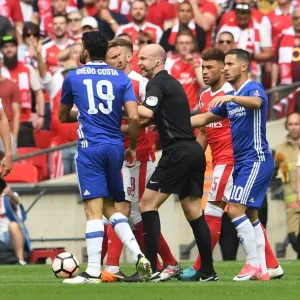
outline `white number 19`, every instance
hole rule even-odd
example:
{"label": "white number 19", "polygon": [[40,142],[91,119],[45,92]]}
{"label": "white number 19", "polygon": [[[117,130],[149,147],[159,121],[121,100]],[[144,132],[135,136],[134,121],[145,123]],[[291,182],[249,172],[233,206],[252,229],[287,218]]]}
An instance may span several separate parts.
{"label": "white number 19", "polygon": [[[112,111],[112,107],[113,101],[115,97],[113,93],[113,87],[111,82],[107,80],[101,80],[97,82],[96,87],[96,91],[99,98],[103,100],[107,101],[107,107],[106,109],[102,103],[99,104],[99,110],[104,114],[108,114]],[[88,114],[97,114],[98,110],[95,106],[94,93],[93,89],[92,80],[90,79],[86,79],[82,81],[85,86],[86,84],[89,105]],[[106,87],[108,93],[104,94],[103,91],[103,87]]]}

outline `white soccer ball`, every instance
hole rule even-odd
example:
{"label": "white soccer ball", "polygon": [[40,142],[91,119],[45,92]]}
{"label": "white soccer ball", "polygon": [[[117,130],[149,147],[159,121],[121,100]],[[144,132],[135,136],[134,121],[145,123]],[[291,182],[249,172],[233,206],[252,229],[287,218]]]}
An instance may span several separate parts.
{"label": "white soccer ball", "polygon": [[79,264],[77,258],[70,253],[66,252],[65,252],[58,254],[55,258],[52,263],[52,270],[57,278],[71,278],[75,277],[79,270]]}

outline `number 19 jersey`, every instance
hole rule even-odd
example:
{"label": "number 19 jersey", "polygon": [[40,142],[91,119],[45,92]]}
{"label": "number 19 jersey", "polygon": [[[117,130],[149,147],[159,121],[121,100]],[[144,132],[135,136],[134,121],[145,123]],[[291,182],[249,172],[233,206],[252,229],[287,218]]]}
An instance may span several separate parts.
{"label": "number 19 jersey", "polygon": [[85,148],[101,144],[114,144],[123,145],[123,136],[120,129],[121,123],[122,108],[123,104],[129,101],[136,101],[136,97],[133,90],[131,81],[125,73],[119,70],[116,70],[110,67],[105,63],[94,63],[90,62],[84,66],[70,72],[65,79],[63,85],[61,103],[67,105],[75,104],[79,112],[78,119],[79,123],[78,134],[79,139],[78,144],[81,148]]}

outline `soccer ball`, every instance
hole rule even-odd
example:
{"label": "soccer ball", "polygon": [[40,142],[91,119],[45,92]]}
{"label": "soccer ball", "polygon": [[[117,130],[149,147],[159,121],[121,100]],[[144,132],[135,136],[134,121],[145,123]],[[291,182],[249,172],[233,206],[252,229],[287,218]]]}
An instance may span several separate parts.
{"label": "soccer ball", "polygon": [[55,258],[52,263],[52,270],[57,278],[73,278],[78,273],[79,269],[79,264],[77,258],[70,253],[66,252],[65,252],[58,254]]}

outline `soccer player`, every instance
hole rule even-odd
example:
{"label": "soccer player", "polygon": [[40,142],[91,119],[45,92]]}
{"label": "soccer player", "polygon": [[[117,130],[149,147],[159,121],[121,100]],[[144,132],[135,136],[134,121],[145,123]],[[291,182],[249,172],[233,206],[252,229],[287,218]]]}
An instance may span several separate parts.
{"label": "soccer player", "polygon": [[[268,103],[268,99],[263,87],[259,84],[248,79],[248,69],[251,62],[251,57],[247,51],[240,49],[234,49],[226,52],[224,70],[226,80],[235,85],[235,91],[229,92],[227,95],[215,97],[211,102],[211,111],[192,117],[192,127],[201,127],[213,122],[219,122],[228,116],[232,135],[232,142],[235,162],[233,174],[233,189],[230,196],[227,213],[236,229],[240,243],[246,255],[246,263],[238,275],[232,280],[237,281],[243,281],[252,279],[269,280],[269,275],[267,271],[265,255],[265,243],[264,234],[258,218],[258,210],[262,204],[273,173],[274,163],[268,144],[266,137],[266,123]],[[248,207],[248,217],[245,213]]]}
{"label": "soccer player", "polygon": [[[214,170],[212,184],[209,192],[207,205],[205,211],[205,219],[210,229],[212,245],[212,251],[220,238],[221,224],[223,214],[231,193],[233,185],[232,175],[234,163],[231,134],[229,120],[230,119],[226,118],[221,121],[212,123],[200,128],[197,139],[205,151],[208,145],[211,147]],[[204,83],[211,87],[201,94],[199,106],[200,108],[200,113],[204,113],[210,110],[210,106],[213,99],[218,96],[223,96],[227,93],[233,90],[232,86],[226,81],[224,74],[224,63],[225,55],[222,50],[215,48],[209,48],[202,56],[202,70]],[[193,266],[185,270],[183,274],[180,276],[180,280],[187,281],[198,281],[199,277],[196,271],[200,269],[201,263],[201,259],[199,255]],[[271,274],[278,275],[276,269],[279,265],[266,238],[266,251],[268,267],[272,268]]]}
{"label": "soccer player", "polygon": [[153,273],[152,280],[159,281],[162,273],[156,270],[156,260],[160,230],[160,221],[158,209],[171,194],[178,194],[185,215],[193,231],[198,248],[202,258],[202,263],[200,271],[200,281],[214,281],[219,280],[213,268],[210,233],[201,209],[201,198],[203,194],[204,173],[206,165],[204,152],[201,146],[197,143],[191,126],[189,105],[187,97],[181,84],[165,71],[164,66],[166,58],[166,54],[162,47],[152,43],[142,48],[138,55],[138,64],[142,71],[142,75],[150,79],[146,88],[146,98],[144,103],[138,107],[140,115],[145,118],[154,120],[160,135],[160,142],[163,150],[162,155],[157,167],[152,175],[140,202],[140,209],[144,226],[144,235],[146,251],[146,257],[150,260]]}
{"label": "soccer player", "polygon": [[10,130],[8,121],[3,109],[2,100],[0,97],[0,137],[4,146],[5,153],[0,163],[0,178],[2,178],[9,174],[12,168],[12,148],[10,134]]}
{"label": "soccer player", "polygon": [[[122,210],[125,214],[129,208],[130,221],[134,228],[133,232],[143,252],[144,247],[143,226],[140,212],[139,211],[139,201],[145,189],[146,185],[154,171],[155,167],[155,155],[149,142],[147,137],[145,128],[141,128],[137,144],[137,161],[134,167],[128,168],[124,160],[122,169],[125,197]],[[144,102],[146,89],[147,79],[138,73],[131,69],[131,65],[133,54],[133,44],[129,41],[123,38],[119,38],[109,42],[108,50],[106,56],[106,63],[114,68],[124,71],[132,81],[133,89],[140,103]],[[139,277],[138,273],[124,279],[125,275],[119,270],[119,261],[123,247],[122,243],[109,224],[107,232],[109,242],[106,265],[105,269],[102,273],[102,281],[113,282],[120,279],[127,282],[138,281]],[[159,241],[158,253],[161,257],[164,265],[162,274],[165,280],[180,274],[182,270],[180,265],[176,261],[171,252],[169,247],[161,233]],[[122,131],[128,136],[128,122],[122,125]],[[126,150],[129,146],[129,137],[125,135],[124,142],[124,147]],[[162,269],[158,260],[158,269]]]}
{"label": "soccer player", "polygon": [[139,119],[136,100],[130,79],[122,72],[111,68],[104,63],[108,45],[107,39],[98,31],[83,33],[83,49],[81,55],[81,62],[84,66],[70,72],[65,79],[63,85],[61,103],[59,109],[59,118],[61,122],[71,123],[77,121],[77,114],[71,112],[74,103],[79,111],[78,117],[79,125],[78,134],[79,138],[78,145],[78,152],[75,158],[79,186],[87,219],[86,234],[88,261],[87,269],[77,277],[64,280],[64,283],[74,284],[79,283],[100,283],[101,263],[101,251],[104,233],[102,214],[107,218],[121,240],[130,251],[139,271],[141,280],[149,280],[151,276],[151,269],[149,261],[144,257],[130,228],[126,217],[115,209],[115,202],[124,200],[123,184],[121,174],[121,170],[124,158],[123,136],[120,129],[121,125],[122,106],[124,105],[129,117],[129,126],[130,144],[125,154],[132,161],[127,165],[133,167],[136,159],[136,143],[139,132]]}

